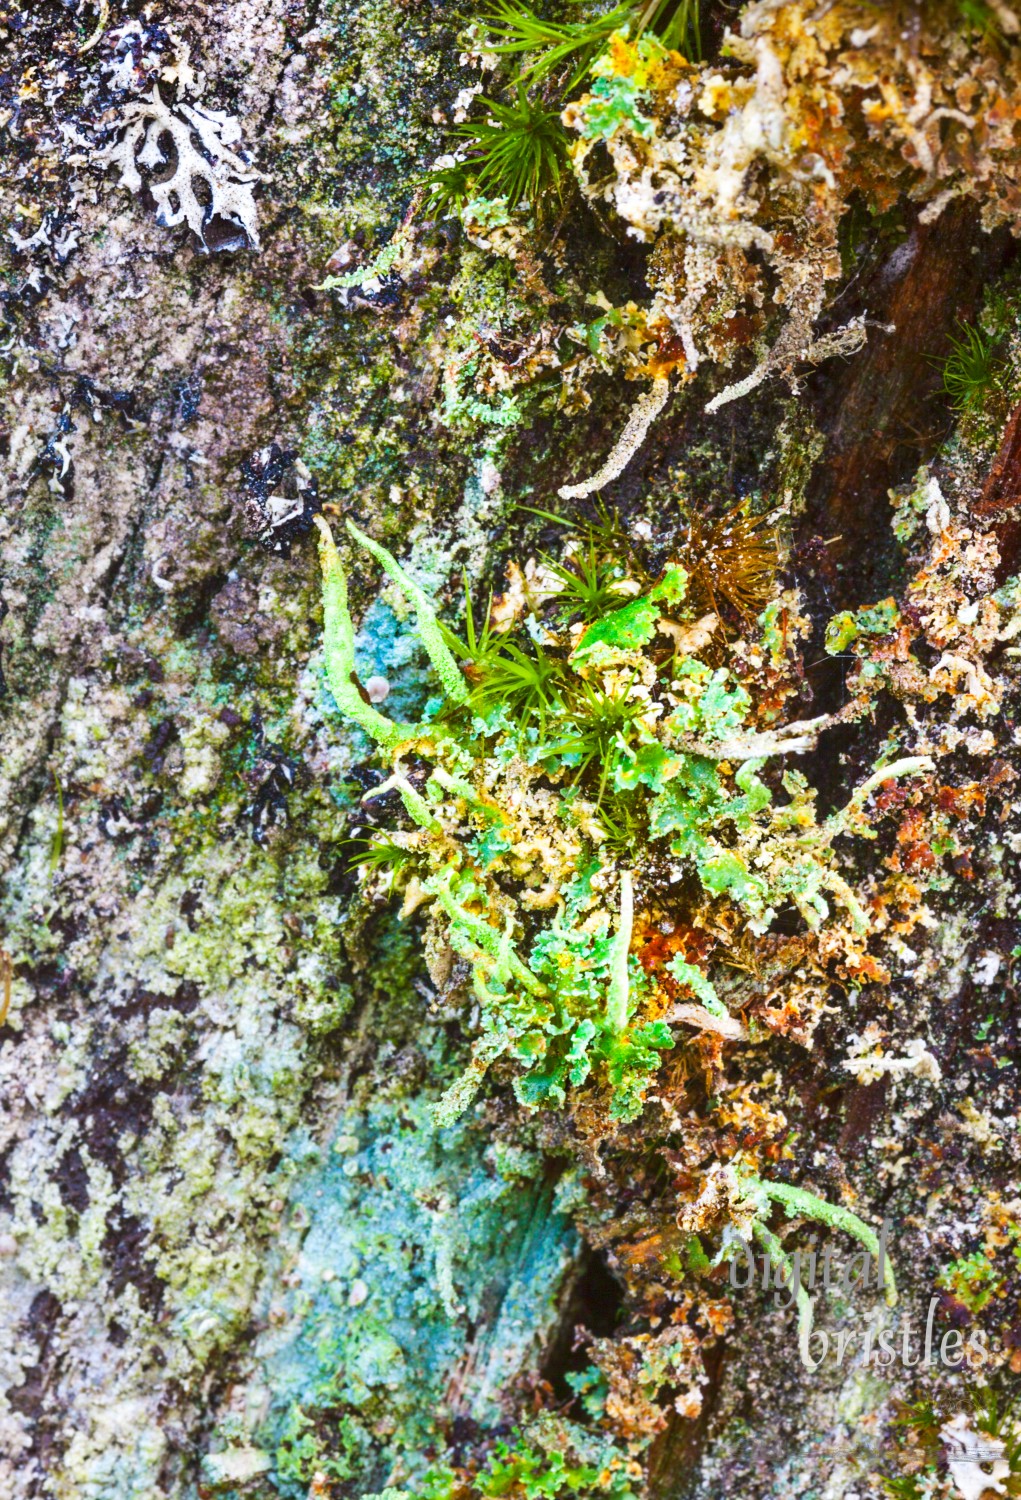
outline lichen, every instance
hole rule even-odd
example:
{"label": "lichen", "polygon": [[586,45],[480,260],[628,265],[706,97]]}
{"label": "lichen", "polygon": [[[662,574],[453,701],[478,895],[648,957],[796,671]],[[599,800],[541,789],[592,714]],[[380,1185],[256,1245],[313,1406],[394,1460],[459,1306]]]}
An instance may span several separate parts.
{"label": "lichen", "polygon": [[[868,322],[841,310],[881,247],[895,279],[948,192],[973,197],[988,224],[1013,220],[1016,44],[981,4],[704,7],[704,63],[663,37],[601,34],[586,75],[545,74],[542,110],[566,109],[583,205],[565,171],[555,209],[472,192],[442,224],[420,190],[446,125],[482,118],[481,89],[502,100],[522,65],[430,9],[327,2],[307,16],[277,3],[177,21],[41,6],[0,21],[23,53],[1,79],[15,191],[4,228],[3,359],[14,399],[2,529],[8,717],[3,756],[4,947],[13,974],[0,1043],[0,1273],[5,1297],[0,1490],[74,1497],[337,1495],[630,1494],[661,1489],[679,1450],[694,1495],[864,1492],[868,1457],[832,1458],[830,1436],[877,1434],[909,1377],[833,1370],[808,1383],[790,1372],[794,1314],[728,1294],[726,1249],[742,1226],[783,1275],[804,1247],[868,1245],[882,1210],[898,1220],[898,1318],[927,1307],[985,1334],[1000,1376],[1017,1370],[1018,1221],[1011,996],[1017,839],[1008,815],[1020,605],[1006,486],[997,512],[981,494],[1018,393],[1017,285],[1003,274],[962,317],[994,356],[936,461],[896,465],[893,539],[880,561],[830,527],[822,480],[842,366],[802,382],[813,362],[859,350]],[[180,171],[156,98],[205,179],[233,153],[236,212],[215,226],[200,182],[186,214],[168,186]],[[308,537],[321,507],[338,542],[324,649]],[[147,188],[169,194],[161,225],[98,177],[108,151]],[[586,474],[613,490],[621,515],[551,498]],[[855,538],[880,541],[886,500],[863,485]],[[928,460],[947,392],[907,436]],[[768,373],[802,390],[729,407]],[[943,381],[947,345],[908,351]],[[816,1307],[824,1327],[852,1318],[846,1298]],[[240,138],[273,170],[256,190]]]}
{"label": "lichen", "polygon": [[[157,223],[169,229],[185,222],[206,250],[208,228],[216,218],[240,228],[246,244],[258,250],[257,212],[252,185],[267,178],[232,148],[240,141],[241,127],[224,112],[181,99],[173,110],[163,100],[156,83],[145,100],[126,103],[117,124],[123,132],[117,140],[93,154],[92,161],[99,167],[115,166],[120,172],[119,184],[136,196],[144,186],[139,164],[150,170],[147,187],[155,200]],[[169,177],[154,177],[151,170],[165,165],[172,159],[174,171]],[[194,187],[196,179],[205,184],[204,196],[200,199]],[[169,140],[169,153],[162,143]]]}
{"label": "lichen", "polygon": [[[652,32],[627,23],[599,42],[577,71],[563,73],[564,123],[577,137],[570,156],[581,191],[590,201],[609,205],[632,237],[649,245],[650,305],[613,307],[601,294],[588,293],[610,316],[569,330],[583,351],[562,361],[563,400],[584,402],[587,378],[597,369],[613,368],[630,381],[651,381],[607,459],[591,478],[561,487],[561,495],[575,498],[602,488],[619,475],[666,401],[670,382],[689,382],[704,365],[732,366],[754,350],[753,367],[706,402],[710,414],[779,375],[797,392],[804,367],[863,349],[868,331],[861,315],[816,336],[829,285],[842,274],[839,231],[862,197],[879,214],[904,193],[922,204],[921,222],[932,222],[958,196],[977,198],[986,227],[1012,222],[1018,163],[1009,125],[1019,88],[1015,48],[1001,46],[997,27],[962,29],[958,5],[942,0],[925,8],[926,47],[914,46],[915,7],[903,0],[877,15],[854,0],[830,6],[822,16],[811,3],[778,5],[747,4],[712,61],[694,62]],[[518,91],[556,67],[560,35],[522,10],[493,21],[498,36],[509,27],[516,40],[496,47],[500,62],[520,61]],[[528,226],[514,223],[488,249],[521,259]],[[470,183],[452,206],[470,229],[473,221]],[[526,194],[512,191],[504,212],[513,216]],[[470,176],[470,159],[445,170]],[[519,361],[517,379],[536,373]],[[603,152],[610,153],[612,172],[602,170]]]}

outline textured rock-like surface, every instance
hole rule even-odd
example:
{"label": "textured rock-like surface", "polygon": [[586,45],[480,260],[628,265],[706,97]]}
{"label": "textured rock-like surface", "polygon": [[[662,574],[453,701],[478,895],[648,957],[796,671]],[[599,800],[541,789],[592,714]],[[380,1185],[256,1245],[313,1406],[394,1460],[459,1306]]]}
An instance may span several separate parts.
{"label": "textured rock-like surface", "polygon": [[[441,1140],[427,1114],[450,1057],[442,1022],[415,988],[414,946],[386,918],[347,928],[343,808],[360,794],[358,755],[323,701],[318,663],[316,576],[304,526],[266,526],[266,496],[297,493],[293,455],[300,446],[319,496],[397,529],[439,518],[422,566],[444,545],[443,509],[468,485],[462,542],[470,545],[488,504],[468,462],[444,460],[445,433],[425,430],[393,354],[392,307],[345,313],[313,289],[338,245],[367,256],[395,228],[431,127],[427,101],[445,40],[435,19],[382,5],[226,4],[69,9],[55,2],[3,15],[7,196],[3,568],[3,942],[16,964],[10,1015],[0,1044],[4,1350],[0,1427],[0,1494],[130,1497],[193,1493],[217,1411],[234,1446],[275,1443],[290,1407],[348,1368],[356,1464],[373,1438],[422,1436],[459,1363],[474,1362],[470,1404],[531,1364],[573,1253],[571,1233],[529,1163],[493,1155],[488,1132],[468,1125]],[[250,247],[243,214],[212,218],[203,237],[160,222],[147,183],[168,173],[143,155],[134,197],[97,158],[156,85],[165,99],[220,112],[221,133],[262,175],[252,188],[262,249]],[[380,603],[366,619],[365,655],[394,681],[393,700],[416,696],[416,653],[394,644],[394,616]],[[413,464],[428,444],[428,496]],[[260,487],[272,443],[283,457]]]}
{"label": "textured rock-like surface", "polygon": [[[381,1490],[405,1458],[500,1429],[564,1354],[576,1320],[609,1335],[623,1286],[640,1320],[642,1203],[661,1191],[638,1136],[594,1183],[588,1235],[616,1281],[584,1260],[572,1216],[582,1199],[566,1126],[522,1146],[506,1088],[441,1132],[429,1108],[463,1067],[468,1041],[421,961],[421,926],[357,902],[344,841],[350,813],[379,778],[363,738],[340,723],[325,689],[310,515],[320,505],[372,525],[427,588],[453,598],[462,568],[492,581],[513,500],[545,504],[560,480],[591,474],[630,404],[611,388],[571,420],[537,398],[523,436],[519,396],[476,397],[459,379],[477,343],[529,331],[525,278],[441,225],[422,238],[409,265],[330,296],[323,277],[372,264],[402,223],[423,166],[440,148],[458,53],[444,8],[333,0],[68,6],[44,0],[0,13],[5,167],[2,581],[1,942],[15,963],[10,1013],[0,1037],[0,1498],[132,1500],[214,1493],[306,1495],[327,1452],[326,1494]],[[1017,841],[994,802],[958,885],[932,899],[933,922],[913,933],[891,994],[872,986],[834,1011],[809,1054],[778,1038],[756,1066],[783,1092],[798,1156],[823,1191],[898,1218],[902,1317],[922,1321],[940,1267],[997,1223],[982,1182],[1008,1200],[1016,1177],[1015,1019],[1009,1013]],[[770,391],[709,421],[695,398],[675,397],[613,497],[647,526],[668,513],[680,469],[700,496],[775,490],[794,508],[794,557],[817,617],[881,597],[894,571],[885,491],[936,450],[947,414],[910,420],[911,385],[956,309],[951,260],[932,228],[869,267],[895,311],[912,310],[915,343],[900,359],[881,333],[847,375],[827,368],[799,407]],[[701,1419],[672,1418],[652,1454],[655,1495],[866,1495],[883,1424],[906,1384],[837,1368],[809,1377],[794,1361],[792,1323],[749,1294],[712,1365]],[[173,168],[138,141],[136,192],[122,144],[154,87],[183,129],[206,111],[225,150],[226,185],[198,236],[159,192]],[[374,587],[352,554],[363,680],[385,677],[394,718],[416,715],[429,689],[400,597]],[[900,1037],[929,1037],[945,1078],[855,1082],[842,1066],[853,1036],[877,1016]],[[581,218],[555,276],[566,299],[579,263],[620,302],[642,283],[632,246]],[[833,806],[870,771],[888,727],[880,723],[824,742],[813,768]],[[996,437],[944,454],[939,477],[959,514],[979,502]],[[961,211],[952,231],[975,256],[966,296],[1005,256]],[[838,706],[841,671],[810,660],[804,709]],[[866,474],[878,390],[894,392],[897,422]]]}

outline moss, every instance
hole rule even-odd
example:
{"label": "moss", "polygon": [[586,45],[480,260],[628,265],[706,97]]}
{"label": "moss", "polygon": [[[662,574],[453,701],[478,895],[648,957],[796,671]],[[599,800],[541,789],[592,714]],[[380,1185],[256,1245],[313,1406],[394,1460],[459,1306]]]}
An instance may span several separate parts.
{"label": "moss", "polygon": [[[675,1216],[706,1186],[705,1163],[731,1161],[763,1182],[819,1167],[793,1117],[802,1073],[769,1035],[839,1038],[841,1007],[886,1006],[885,976],[901,962],[961,967],[971,916],[925,938],[969,851],[989,864],[994,920],[1008,920],[1009,844],[977,837],[977,817],[998,783],[987,758],[971,784],[960,767],[999,741],[1003,658],[1018,590],[991,584],[992,554],[924,476],[898,507],[909,587],[834,622],[862,735],[850,753],[858,788],[828,820],[791,761],[803,624],[793,589],[744,610],[722,596],[719,623],[702,627],[676,502],[718,515],[732,487],[781,490],[798,507],[820,444],[800,405],[772,458],[753,453],[772,417],[763,405],[729,443],[691,432],[696,386],[672,405],[673,446],[690,473],[622,485],[623,529],[653,540],[608,559],[626,594],[597,608],[552,592],[512,505],[603,444],[614,397],[598,394],[605,374],[683,379],[669,229],[657,247],[650,307],[634,303],[638,262],[570,209],[565,243],[540,244],[525,216],[474,201],[455,228],[400,223],[440,132],[419,107],[422,81],[453,75],[452,37],[424,13],[370,4],[353,14],[330,4],[306,38],[314,106],[273,135],[274,170],[294,191],[274,220],[275,258],[220,280],[165,242],[129,247],[154,275],[151,320],[163,340],[185,339],[182,307],[216,330],[216,357],[259,415],[227,414],[214,480],[169,456],[154,487],[149,429],[115,435],[112,411],[97,421],[105,483],[146,462],[122,557],[80,615],[78,558],[100,557],[110,538],[93,517],[35,486],[22,520],[32,539],[8,558],[15,589],[6,660],[17,691],[37,679],[67,697],[37,766],[19,744],[4,772],[24,815],[3,930],[18,963],[11,1013],[40,1120],[9,1152],[18,1298],[43,1289],[65,1301],[54,1349],[67,1364],[21,1383],[61,1408],[66,1455],[51,1454],[56,1495],[143,1496],[188,1485],[176,1432],[206,1430],[209,1386],[235,1382],[202,1479],[223,1493],[329,1482],[396,1494],[625,1493],[641,1484],[634,1462],[666,1402],[687,1399],[688,1366],[661,1334],[724,1325],[711,1265],[734,1203],[679,1239]],[[274,572],[225,516],[239,452],[275,438],[303,447],[326,501],[390,544],[441,620],[460,562],[481,582],[508,553],[529,603],[516,617],[513,574],[493,613],[523,656],[554,660],[549,727],[473,682],[474,651],[437,683],[400,586],[376,594],[372,566],[351,546],[354,671],[389,680],[386,716],[424,731],[399,768],[376,762],[372,737],[343,730],[323,677],[310,555]],[[577,1245],[568,1207],[611,1258],[629,1309],[573,1417],[541,1417],[512,1438],[520,1373],[538,1403],[560,1402],[535,1381]],[[662,51],[618,45],[583,116],[639,152],[674,129],[656,92]],[[208,633],[207,600],[232,569],[259,579],[282,634],[246,663]],[[691,313],[696,349],[725,365],[771,330],[738,326],[775,287],[754,285],[742,315],[726,276]],[[980,318],[1003,343],[1002,377],[953,450],[963,470],[996,442],[1016,363],[1010,287]],[[354,879],[341,838],[355,816],[386,826],[403,860]],[[253,843],[254,809],[266,785],[269,744],[302,770]],[[145,580],[165,543],[187,582],[166,599]],[[52,750],[65,804],[63,849],[53,862],[56,805],[42,761]],[[230,350],[265,351],[268,385],[249,387]],[[93,1349],[110,1375],[102,1411],[85,1389]],[[665,557],[689,574],[692,593],[654,588]],[[877,182],[915,183],[896,140]],[[865,1195],[889,1180],[868,1159],[848,1170]],[[360,805],[383,769],[406,798]],[[740,57],[710,65],[735,89],[752,78]],[[343,248],[349,285],[317,289]],[[877,162],[856,116],[850,155]],[[966,1254],[945,1273],[974,1295]],[[845,15],[838,7],[819,46],[832,52]],[[19,1376],[35,1356],[32,1341],[11,1345]],[[937,565],[928,554],[937,523],[947,549]],[[999,1128],[974,1109],[969,1131]],[[554,563],[579,576],[559,541]]]}

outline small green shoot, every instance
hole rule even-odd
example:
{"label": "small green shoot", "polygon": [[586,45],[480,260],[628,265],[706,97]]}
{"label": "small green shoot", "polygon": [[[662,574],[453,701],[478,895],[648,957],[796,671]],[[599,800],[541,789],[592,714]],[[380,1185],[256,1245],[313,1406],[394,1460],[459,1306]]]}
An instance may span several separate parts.
{"label": "small green shoot", "polygon": [[971,36],[998,41],[1002,40],[1003,34],[999,21],[992,7],[984,0],[957,0],[957,7],[965,27]]}
{"label": "small green shoot", "polygon": [[911,1475],[893,1477],[881,1476],[881,1481],[892,1500],[924,1500],[926,1491],[923,1487],[923,1476]]}
{"label": "small green shoot", "polygon": [[471,685],[470,707],[483,716],[496,707],[501,707],[508,722],[515,724],[522,737],[534,720],[544,738],[550,714],[563,711],[563,665],[536,643],[530,654],[492,628],[490,599],[481,632],[477,631],[465,574],[465,641],[444,628],[444,640],[464,662],[466,675]]}
{"label": "small green shoot", "polygon": [[542,560],[562,585],[558,598],[558,618],[564,625],[577,617],[589,625],[624,602],[619,586],[619,570],[616,563],[605,559],[599,547],[596,530],[590,530],[582,546],[565,562],[561,562],[544,553]]}
{"label": "small green shoot", "polygon": [[51,847],[50,862],[50,877],[54,876],[59,865],[63,849],[64,837],[64,805],[62,787],[55,771],[52,771],[57,800],[57,823]]}
{"label": "small green shoot", "polygon": [[465,602],[465,637],[463,641],[445,626],[440,627],[446,644],[464,661],[477,665],[486,660],[493,651],[498,649],[501,639],[500,634],[492,627],[492,591],[486,605],[481,632],[477,631],[471,599],[467,570],[463,570],[462,574]]}
{"label": "small green shoot", "polygon": [[562,708],[563,667],[536,642],[533,655],[529,655],[514,643],[506,641],[478,667],[480,679],[472,694],[471,704],[482,713],[501,705],[507,718],[516,724],[522,736],[534,719],[541,737],[545,736],[549,716]]}
{"label": "small green shoot", "polygon": [[489,46],[499,57],[528,57],[520,72],[520,78],[538,81],[559,70],[567,63],[574,65],[566,87],[573,88],[581,81],[598,51],[616,28],[627,24],[634,10],[633,4],[621,4],[604,15],[583,21],[556,23],[540,17],[525,5],[509,0],[497,0],[482,18],[487,28]]}
{"label": "small green shoot", "polygon": [[366,840],[351,840],[357,850],[348,861],[348,869],[364,869],[372,873],[390,870],[396,873],[408,866],[413,860],[412,853],[385,837]]}
{"label": "small green shoot", "polygon": [[580,680],[572,694],[563,737],[544,750],[548,756],[569,756],[578,768],[573,782],[578,785],[594,761],[600,765],[600,777],[596,799],[598,807],[602,802],[611,768],[620,750],[627,750],[641,705],[630,697],[630,683],[609,690],[586,680]]}
{"label": "small green shoot", "polygon": [[950,352],[943,365],[943,385],[954,410],[963,415],[973,414],[981,408],[995,377],[997,364],[995,353],[997,341],[978,327],[958,322],[959,337],[949,336]]}
{"label": "small green shoot", "polygon": [[512,210],[525,201],[537,206],[550,195],[559,196],[567,159],[565,130],[560,122],[560,109],[547,109],[543,103],[529,98],[522,80],[518,82],[515,101],[505,104],[486,99],[481,101],[488,113],[485,119],[467,122],[454,133],[466,143],[468,154],[463,162],[434,172],[428,183],[428,207],[433,210],[448,208],[471,197],[503,198]]}
{"label": "small green shoot", "polygon": [[627,28],[638,38],[646,29],[655,32],[665,44],[696,60],[701,57],[699,0],[625,0],[604,14],[590,19],[557,23],[546,20],[518,0],[497,0],[482,16],[488,30],[491,48],[498,56],[527,58],[519,76],[536,81],[570,67],[564,89],[569,90],[581,81],[597,55],[615,31]]}
{"label": "small green shoot", "polygon": [[981,1387],[971,1388],[969,1392],[977,1429],[992,1436],[1004,1436],[1015,1415],[1017,1400],[1016,1394],[1008,1395],[990,1385]]}
{"label": "small green shoot", "polygon": [[644,806],[637,802],[634,792],[625,792],[605,797],[600,807],[600,819],[606,835],[603,847],[615,855],[635,850],[640,839],[646,836],[647,824]]}
{"label": "small green shoot", "polygon": [[680,51],[691,60],[701,60],[701,29],[700,0],[646,0],[637,9],[635,36],[640,36],[647,29],[655,33],[666,47]]}

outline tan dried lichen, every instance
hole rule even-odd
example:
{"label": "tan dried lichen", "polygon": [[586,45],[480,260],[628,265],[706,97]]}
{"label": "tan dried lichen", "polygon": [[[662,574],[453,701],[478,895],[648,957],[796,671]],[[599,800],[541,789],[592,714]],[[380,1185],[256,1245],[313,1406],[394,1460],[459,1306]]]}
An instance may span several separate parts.
{"label": "tan dried lichen", "polygon": [[[709,400],[708,412],[745,395],[775,373],[796,388],[799,368],[862,347],[866,330],[860,318],[817,339],[813,332],[830,284],[842,274],[837,227],[856,193],[877,212],[906,196],[922,204],[921,219],[931,222],[955,196],[975,197],[985,226],[1018,222],[1021,164],[1014,128],[1021,102],[1021,59],[1018,50],[962,25],[959,7],[936,0],[923,11],[905,0],[882,7],[846,0],[820,7],[812,0],[762,0],[746,7],[717,60],[697,67],[648,36],[636,44],[618,32],[594,67],[591,90],[566,108],[563,120],[579,135],[571,155],[585,195],[612,207],[634,237],[652,245],[648,278],[652,293],[640,356],[632,349],[620,369],[629,380],[695,371],[703,362],[729,366],[743,347],[756,351],[754,368]],[[606,146],[614,171],[591,170],[595,146]],[[1003,4],[1000,29],[1013,34],[1019,23]],[[787,314],[779,333],[770,330],[778,310]]]}

